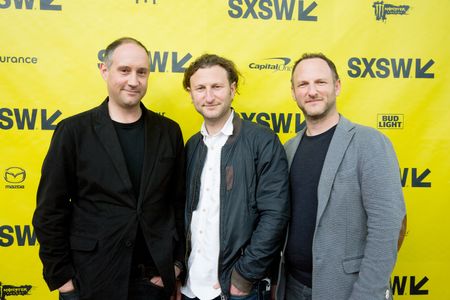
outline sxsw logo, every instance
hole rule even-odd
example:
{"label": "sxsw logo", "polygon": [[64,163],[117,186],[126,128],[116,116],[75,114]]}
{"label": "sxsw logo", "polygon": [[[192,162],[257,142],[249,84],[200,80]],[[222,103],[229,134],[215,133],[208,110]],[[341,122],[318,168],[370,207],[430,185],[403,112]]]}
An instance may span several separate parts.
{"label": "sxsw logo", "polygon": [[262,112],[258,113],[254,112],[247,113],[241,112],[241,115],[244,120],[252,121],[264,126],[270,127],[277,133],[295,133],[301,130],[305,126],[302,122],[300,113],[274,113]]}
{"label": "sxsw logo", "polygon": [[33,227],[29,225],[0,225],[0,247],[9,247],[15,245],[22,247],[25,246],[36,246],[37,242],[36,236]]}
{"label": "sxsw logo", "polygon": [[272,20],[272,19],[279,20],[286,20],[291,21],[295,20],[302,21],[317,21],[318,17],[312,14],[317,6],[316,1],[290,0],[229,0],[228,3],[229,8],[228,15],[232,18],[238,19],[240,18],[245,19],[252,18],[250,19]]}
{"label": "sxsw logo", "polygon": [[0,300],[7,300],[6,296],[26,296],[30,295],[29,293],[33,286],[29,285],[22,285],[18,286],[14,285],[4,285],[0,280]]}
{"label": "sxsw logo", "polygon": [[412,295],[410,296],[417,295],[428,295],[430,291],[424,287],[429,280],[427,276],[420,277],[416,276],[394,276],[392,280],[391,279],[391,284],[393,295]]}
{"label": "sxsw logo", "polygon": [[434,78],[435,73],[428,71],[435,62],[432,58],[427,61],[420,58],[367,58],[351,57],[348,61],[348,75],[352,78],[364,78],[368,77],[373,78],[428,78],[426,79]]}
{"label": "sxsw logo", "polygon": [[293,67],[288,65],[291,61],[291,59],[286,57],[275,57],[273,58],[267,58],[262,62],[257,63],[253,62],[249,64],[249,68],[254,70],[261,71],[266,70],[275,72],[278,71],[286,71],[291,72]]}
{"label": "sxsw logo", "polygon": [[[182,73],[185,71],[187,64],[192,57],[191,53],[182,53],[171,51],[150,51],[150,72],[163,72]],[[98,58],[102,63],[104,60],[105,50],[100,50],[98,53]],[[100,64],[97,65],[100,66]]]}
{"label": "sxsw logo", "polygon": [[404,168],[400,170],[401,181],[402,187],[423,188],[431,188],[432,184],[431,182],[426,180],[428,176],[431,172],[428,168],[424,170],[423,169],[413,168]]}
{"label": "sxsw logo", "polygon": [[400,5],[398,6],[391,4],[384,3],[383,1],[378,1],[373,3],[372,7],[374,8],[374,13],[377,21],[386,21],[386,16],[389,15],[406,15],[411,6],[406,5]]}
{"label": "sxsw logo", "polygon": [[403,129],[404,123],[404,115],[402,114],[378,114],[377,117],[377,128],[382,129]]}
{"label": "sxsw logo", "polygon": [[62,113],[58,110],[50,112],[46,109],[31,109],[25,108],[21,109],[17,108],[9,109],[11,108],[0,108],[0,129],[7,130],[12,129],[16,125],[17,129],[22,130],[28,129],[29,130],[34,130],[38,129],[45,130],[53,130],[57,127],[54,123]]}
{"label": "sxsw logo", "polygon": [[[53,4],[54,0],[0,0],[0,9],[4,9],[13,8],[17,9],[36,10],[57,11],[61,11],[62,9],[62,5],[58,4]],[[10,7],[13,5],[14,3],[14,7]]]}

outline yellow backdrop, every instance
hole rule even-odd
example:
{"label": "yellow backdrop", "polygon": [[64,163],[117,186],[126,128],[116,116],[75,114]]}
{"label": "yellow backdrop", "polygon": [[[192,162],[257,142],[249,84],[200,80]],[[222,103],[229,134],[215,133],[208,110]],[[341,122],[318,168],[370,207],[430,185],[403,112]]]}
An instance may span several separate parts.
{"label": "yellow backdrop", "polygon": [[37,243],[31,222],[40,170],[54,127],[61,119],[100,104],[106,95],[106,90],[97,68],[107,44],[116,38],[130,36],[140,39],[149,49],[153,60],[148,93],[144,100],[148,107],[179,122],[183,130],[185,140],[198,130],[201,122],[181,84],[183,69],[196,57],[206,52],[222,55],[234,60],[243,75],[243,83],[234,103],[235,109],[248,119],[272,127],[284,142],[295,134],[303,118],[291,97],[289,80],[293,62],[304,52],[324,52],[336,62],[342,81],[343,91],[337,102],[340,112],[353,121],[378,128],[391,138],[398,154],[408,214],[408,232],[391,280],[397,299],[450,299],[448,284],[450,211],[448,171],[450,167],[449,151],[449,58],[450,2],[446,0],[423,1],[415,0],[364,1],[286,0],[119,0],[114,1],[100,0],[0,0],[0,26],[2,30],[0,41],[0,169],[2,173],[0,192],[0,299],[12,299],[24,294],[26,299],[57,299],[56,293],[50,294],[42,278]]}

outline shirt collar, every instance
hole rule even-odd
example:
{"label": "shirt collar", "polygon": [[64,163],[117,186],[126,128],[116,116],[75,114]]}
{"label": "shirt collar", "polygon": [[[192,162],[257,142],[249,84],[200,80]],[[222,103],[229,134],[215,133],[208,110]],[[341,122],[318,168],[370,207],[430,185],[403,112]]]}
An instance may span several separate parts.
{"label": "shirt collar", "polygon": [[[226,136],[231,136],[233,133],[233,128],[234,130],[233,123],[234,111],[235,110],[231,109],[231,113],[229,117],[224,125],[220,131],[216,134],[213,136],[216,136],[220,134],[222,134]],[[207,131],[206,127],[205,122],[203,122],[201,127],[200,131],[204,138],[205,137],[209,137],[211,136]]]}

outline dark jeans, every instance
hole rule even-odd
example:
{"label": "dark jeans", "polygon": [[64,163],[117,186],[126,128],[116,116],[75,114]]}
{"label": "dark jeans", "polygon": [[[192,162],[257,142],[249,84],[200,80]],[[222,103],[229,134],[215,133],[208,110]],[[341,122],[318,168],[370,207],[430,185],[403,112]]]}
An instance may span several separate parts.
{"label": "dark jeans", "polygon": [[[128,300],[169,300],[170,297],[164,292],[164,289],[151,283],[148,278],[137,278],[130,280],[128,298]],[[79,300],[79,294],[77,290],[65,293],[59,293],[59,300]]]}
{"label": "dark jeans", "polygon": [[162,287],[157,286],[150,282],[149,278],[137,278],[131,280],[129,287],[128,300],[169,300],[170,296],[167,295]]}
{"label": "dark jeans", "polygon": [[292,276],[289,274],[287,274],[285,300],[311,300],[312,298],[312,290],[298,281]]}
{"label": "dark jeans", "polygon": [[[256,291],[252,291],[249,295],[241,296],[232,296],[227,300],[259,300]],[[184,295],[183,296],[183,300],[199,300],[199,298],[189,298]],[[213,299],[211,300],[221,300],[221,296],[219,296]]]}
{"label": "dark jeans", "polygon": [[59,300],[79,300],[79,294],[77,290],[74,290],[74,291],[62,293],[60,291],[59,296]]}
{"label": "dark jeans", "polygon": [[[263,280],[258,283],[253,286],[255,287],[251,290],[250,294],[243,296],[229,296],[231,297],[227,299],[229,300],[270,300],[270,284],[267,280]],[[200,300],[197,298],[189,298],[184,295],[183,296],[183,300]],[[221,300],[221,296],[219,296],[211,300]]]}

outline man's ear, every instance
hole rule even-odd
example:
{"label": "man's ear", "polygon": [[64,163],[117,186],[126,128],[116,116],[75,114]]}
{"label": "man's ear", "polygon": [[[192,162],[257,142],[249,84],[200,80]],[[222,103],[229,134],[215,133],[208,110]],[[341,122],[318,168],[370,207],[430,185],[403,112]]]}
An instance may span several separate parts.
{"label": "man's ear", "polygon": [[108,75],[108,69],[105,63],[101,63],[99,68],[100,70],[101,75],[104,80],[106,80]]}
{"label": "man's ear", "polygon": [[231,94],[231,98],[234,98],[236,91],[236,82],[233,82],[230,86]]}
{"label": "man's ear", "polygon": [[340,94],[341,90],[341,83],[340,79],[337,79],[335,83],[334,82],[335,86],[335,93],[337,97]]}
{"label": "man's ear", "polygon": [[191,99],[191,103],[193,103],[193,97],[192,92],[190,87],[187,87],[186,89],[189,94]]}
{"label": "man's ear", "polygon": [[293,84],[291,84],[291,94],[292,98],[296,103],[297,101],[295,95],[294,88]]}

